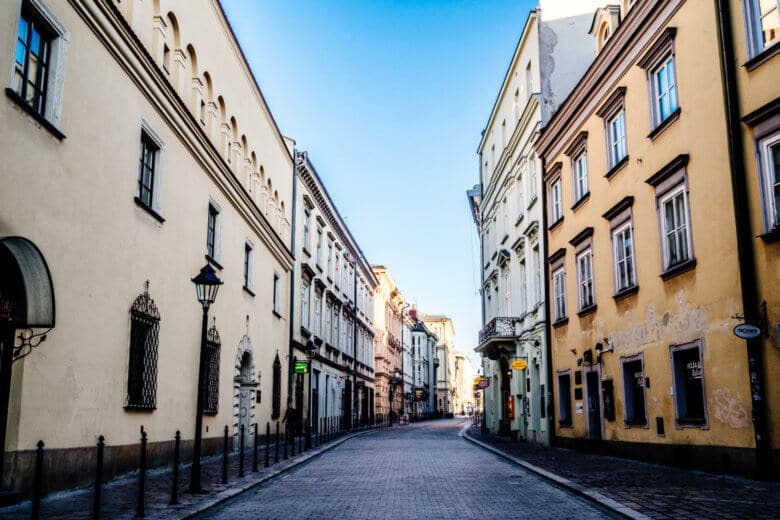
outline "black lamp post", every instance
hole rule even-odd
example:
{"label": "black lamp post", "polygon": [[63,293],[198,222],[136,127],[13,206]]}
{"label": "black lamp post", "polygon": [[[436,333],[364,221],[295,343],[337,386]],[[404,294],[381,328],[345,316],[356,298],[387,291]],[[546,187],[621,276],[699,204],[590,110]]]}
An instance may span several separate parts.
{"label": "black lamp post", "polygon": [[305,439],[306,449],[311,449],[311,430],[313,422],[312,421],[312,377],[313,368],[312,364],[313,360],[318,348],[310,339],[305,348],[306,354],[308,361],[308,394],[307,399],[308,403],[307,408],[307,414],[306,435]]}
{"label": "black lamp post", "polygon": [[215,301],[219,288],[223,283],[217,276],[212,266],[208,264],[203,267],[198,275],[191,280],[196,285],[197,297],[202,306],[203,311],[201,340],[198,375],[196,409],[195,433],[191,479],[189,492],[196,493],[202,493],[201,478],[201,449],[202,427],[202,414],[205,397],[205,369],[206,361],[205,357],[207,337],[208,310],[211,304]]}
{"label": "black lamp post", "polygon": [[396,369],[391,373],[390,384],[390,390],[389,394],[390,402],[390,413],[389,415],[390,419],[390,423],[392,424],[394,400],[395,392],[397,387],[400,381],[402,384],[402,379],[400,371]]}

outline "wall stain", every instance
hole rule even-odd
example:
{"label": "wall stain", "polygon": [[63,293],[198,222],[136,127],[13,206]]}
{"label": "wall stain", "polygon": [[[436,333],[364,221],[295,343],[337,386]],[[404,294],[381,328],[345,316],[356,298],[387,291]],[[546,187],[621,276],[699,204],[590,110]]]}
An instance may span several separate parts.
{"label": "wall stain", "polygon": [[714,412],[714,417],[720,422],[735,428],[745,428],[749,426],[751,422],[749,413],[742,402],[742,396],[739,394],[733,395],[728,388],[717,388],[712,393],[712,405]]}

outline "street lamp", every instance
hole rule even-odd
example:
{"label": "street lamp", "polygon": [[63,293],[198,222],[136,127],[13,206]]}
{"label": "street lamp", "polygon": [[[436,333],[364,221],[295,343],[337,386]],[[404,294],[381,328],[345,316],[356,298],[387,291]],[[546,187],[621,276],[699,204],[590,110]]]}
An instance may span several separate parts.
{"label": "street lamp", "polygon": [[309,380],[308,383],[308,396],[306,434],[305,442],[306,444],[306,449],[311,449],[312,407],[312,373],[313,369],[312,364],[313,359],[317,352],[318,348],[314,342],[310,340],[305,347],[305,351],[308,361]]}
{"label": "street lamp", "polygon": [[390,390],[389,394],[390,402],[390,415],[389,413],[390,420],[391,425],[392,423],[394,399],[395,392],[398,385],[402,380],[401,374],[398,369],[394,369],[391,375],[390,382]]}
{"label": "street lamp", "polygon": [[223,283],[217,276],[211,264],[206,264],[200,271],[198,275],[190,280],[196,285],[197,299],[201,303],[203,311],[201,342],[199,360],[196,407],[195,435],[193,453],[193,461],[191,473],[190,493],[202,493],[201,478],[201,449],[202,427],[202,414],[205,397],[205,385],[204,381],[206,360],[205,358],[207,335],[208,308],[215,301],[219,288]]}

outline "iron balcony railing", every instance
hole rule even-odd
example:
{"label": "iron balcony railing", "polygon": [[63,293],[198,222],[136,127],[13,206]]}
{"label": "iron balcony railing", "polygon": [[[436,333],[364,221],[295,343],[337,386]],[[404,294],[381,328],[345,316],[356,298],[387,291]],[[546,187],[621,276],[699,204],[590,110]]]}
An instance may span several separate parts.
{"label": "iron balcony railing", "polygon": [[504,337],[513,337],[517,335],[516,329],[516,325],[521,319],[517,317],[496,317],[481,329],[479,336],[479,343],[480,345],[493,338]]}

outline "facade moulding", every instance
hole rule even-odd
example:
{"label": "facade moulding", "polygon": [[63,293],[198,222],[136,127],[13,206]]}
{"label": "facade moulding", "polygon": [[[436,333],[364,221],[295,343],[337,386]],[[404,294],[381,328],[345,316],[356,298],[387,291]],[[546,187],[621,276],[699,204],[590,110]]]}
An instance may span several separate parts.
{"label": "facade moulding", "polygon": [[[74,9],[115,60],[116,64],[125,71],[139,90],[145,93],[150,103],[154,106],[173,132],[192,153],[193,157],[244,219],[262,239],[265,245],[281,265],[288,271],[292,270],[293,258],[288,246],[253,201],[231,169],[189,110],[185,101],[181,98],[117,7],[109,2],[88,2],[84,0],[69,0]],[[279,133],[280,146],[287,149]],[[288,150],[286,155],[292,160]]]}

